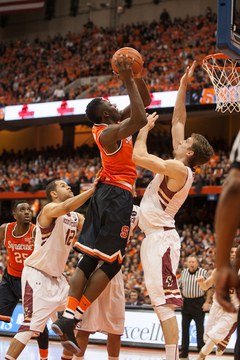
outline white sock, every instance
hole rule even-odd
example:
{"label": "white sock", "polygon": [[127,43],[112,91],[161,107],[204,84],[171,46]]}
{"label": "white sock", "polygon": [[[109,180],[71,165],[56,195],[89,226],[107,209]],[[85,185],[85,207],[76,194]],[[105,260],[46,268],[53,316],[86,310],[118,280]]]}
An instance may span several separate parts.
{"label": "white sock", "polygon": [[78,357],[75,355],[74,355],[72,360],[83,360],[84,358],[84,356]]}
{"label": "white sock", "polygon": [[74,314],[74,318],[77,318],[75,319],[80,320],[81,319],[83,315],[83,312],[79,307],[78,305]]}
{"label": "white sock", "polygon": [[177,344],[168,344],[170,345],[165,345],[166,355],[166,360],[178,360],[179,357],[178,346]]}
{"label": "white sock", "polygon": [[117,357],[108,356],[108,360],[119,360],[119,356]]}
{"label": "white sock", "polygon": [[10,356],[11,355],[6,355],[4,359],[5,360],[16,360],[16,359]]}
{"label": "white sock", "polygon": [[215,344],[212,340],[208,338],[208,339],[198,355],[197,359],[202,360],[200,359],[204,359],[207,355],[211,353]]}

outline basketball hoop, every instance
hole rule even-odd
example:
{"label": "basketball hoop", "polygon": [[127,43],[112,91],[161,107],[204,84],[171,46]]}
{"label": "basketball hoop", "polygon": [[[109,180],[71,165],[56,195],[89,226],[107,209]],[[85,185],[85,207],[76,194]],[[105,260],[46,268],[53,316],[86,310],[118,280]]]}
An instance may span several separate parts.
{"label": "basketball hoop", "polygon": [[231,114],[234,110],[240,113],[240,68],[237,62],[233,60],[223,53],[219,53],[206,56],[203,60],[202,68],[208,73],[214,88],[216,96],[216,111],[220,111],[224,114],[228,110]]}

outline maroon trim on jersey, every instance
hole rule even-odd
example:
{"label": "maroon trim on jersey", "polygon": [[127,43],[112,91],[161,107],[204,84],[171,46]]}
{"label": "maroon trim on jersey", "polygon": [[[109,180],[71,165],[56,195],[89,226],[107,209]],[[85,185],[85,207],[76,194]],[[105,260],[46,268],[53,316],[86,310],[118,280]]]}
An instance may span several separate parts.
{"label": "maroon trim on jersey", "polygon": [[172,304],[178,307],[182,307],[183,306],[183,302],[181,296],[177,283],[177,279],[175,274],[173,273],[170,255],[170,247],[169,247],[162,257],[162,281],[166,304]]}
{"label": "maroon trim on jersey", "polygon": [[23,306],[24,318],[23,322],[19,328],[18,332],[29,331],[30,329],[30,325],[27,325],[31,323],[33,311],[33,290],[27,280],[26,282],[24,296],[23,302]]}
{"label": "maroon trim on jersey", "polygon": [[232,326],[228,334],[227,335],[221,342],[217,343],[217,345],[221,351],[224,351],[225,350],[227,345],[229,342],[231,335],[233,334],[237,327],[237,322],[235,322]]}
{"label": "maroon trim on jersey", "polygon": [[41,232],[42,241],[41,246],[43,246],[52,233],[53,230],[55,226],[55,220],[49,227],[43,228],[38,224]]}
{"label": "maroon trim on jersey", "polygon": [[[160,199],[159,200],[161,205],[163,209],[164,210],[165,210],[170,201],[176,193],[168,189],[165,177],[164,177],[159,187],[158,194]],[[164,196],[165,194],[166,196],[166,197]],[[167,203],[167,205],[164,204]]]}
{"label": "maroon trim on jersey", "polygon": [[31,330],[30,329],[30,325],[22,325],[22,323],[18,330],[18,332],[23,332]]}

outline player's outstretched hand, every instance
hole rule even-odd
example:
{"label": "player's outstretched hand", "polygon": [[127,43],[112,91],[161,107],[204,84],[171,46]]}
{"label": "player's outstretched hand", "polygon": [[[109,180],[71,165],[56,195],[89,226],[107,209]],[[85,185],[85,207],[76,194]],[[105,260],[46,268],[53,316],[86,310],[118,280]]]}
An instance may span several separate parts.
{"label": "player's outstretched hand", "polygon": [[124,55],[120,55],[119,63],[116,57],[115,60],[115,64],[118,70],[118,73],[114,72],[114,73],[118,78],[124,82],[128,79],[131,78],[133,78],[133,74],[132,67],[134,61],[134,57],[128,65],[128,55],[122,56]]}
{"label": "player's outstretched hand", "polygon": [[192,77],[195,69],[197,65],[197,61],[195,60],[191,66],[191,67],[188,66],[185,73],[181,79],[181,84],[183,85],[187,85],[189,81]]}
{"label": "player's outstretched hand", "polygon": [[220,305],[229,312],[233,313],[237,311],[230,299],[230,292],[234,287],[236,290],[237,294],[240,300],[240,284],[238,275],[235,269],[229,265],[216,270],[216,280],[215,287],[217,299]]}
{"label": "player's outstretched hand", "polygon": [[148,114],[147,112],[147,118],[148,122],[143,129],[145,128],[148,132],[152,129],[155,125],[156,120],[160,117],[159,116],[156,112],[151,113],[153,114]]}
{"label": "player's outstretched hand", "polygon": [[100,179],[101,175],[102,168],[96,173],[95,178],[93,184],[93,190],[95,190],[96,186],[98,183]]}
{"label": "player's outstretched hand", "polygon": [[198,276],[200,277],[196,278],[196,281],[199,283],[205,282],[203,281],[205,280],[203,276]]}

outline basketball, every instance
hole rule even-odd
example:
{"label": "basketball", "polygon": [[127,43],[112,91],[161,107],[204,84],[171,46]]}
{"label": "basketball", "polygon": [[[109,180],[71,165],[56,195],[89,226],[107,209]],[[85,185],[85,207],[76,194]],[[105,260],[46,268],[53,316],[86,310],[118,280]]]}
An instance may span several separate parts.
{"label": "basketball", "polygon": [[128,65],[131,61],[133,57],[134,58],[134,62],[132,66],[133,73],[136,74],[140,72],[142,68],[143,64],[142,56],[141,55],[138,51],[133,48],[129,47],[123,47],[125,48],[121,48],[115,52],[113,56],[111,65],[114,72],[118,73],[118,69],[116,67],[115,62],[115,58],[117,58],[118,63],[120,59],[120,55],[126,56],[127,54],[128,56]]}

